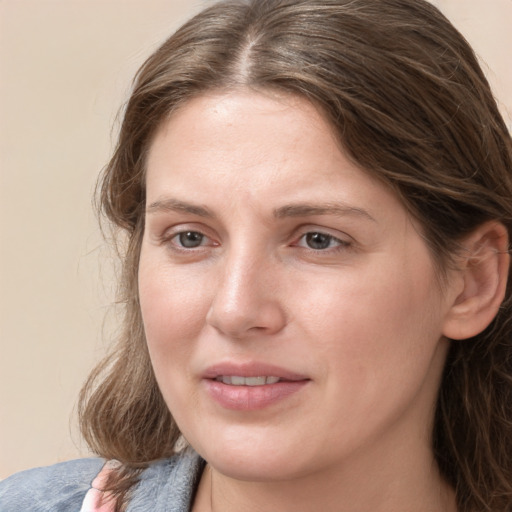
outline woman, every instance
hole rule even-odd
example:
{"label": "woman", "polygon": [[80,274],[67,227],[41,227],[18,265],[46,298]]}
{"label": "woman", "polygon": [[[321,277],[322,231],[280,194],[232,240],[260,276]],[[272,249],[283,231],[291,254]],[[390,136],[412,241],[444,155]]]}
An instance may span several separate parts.
{"label": "woman", "polygon": [[422,0],[227,0],[210,7],[182,27],[140,69],[125,113],[117,149],[103,176],[100,193],[102,210],[123,233],[125,322],[117,349],[91,376],[81,395],[82,434],[101,459],[76,461],[15,476],[4,483],[0,502],[5,510],[83,510],[276,511],[512,511],[511,306],[509,242],[512,228],[512,143],[483,74],[468,44],[436,9]]}

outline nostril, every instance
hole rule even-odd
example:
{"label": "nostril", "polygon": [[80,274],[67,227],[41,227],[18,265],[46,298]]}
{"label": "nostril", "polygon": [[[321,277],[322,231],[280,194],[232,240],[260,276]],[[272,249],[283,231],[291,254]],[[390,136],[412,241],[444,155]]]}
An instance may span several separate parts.
{"label": "nostril", "polygon": [[206,317],[206,322],[222,334],[234,339],[241,339],[247,336],[267,334],[272,334],[281,330],[286,323],[286,317],[283,310],[277,301],[267,300],[263,297],[252,297],[252,305],[248,302],[235,304],[235,307],[223,307],[218,301],[213,303]]}

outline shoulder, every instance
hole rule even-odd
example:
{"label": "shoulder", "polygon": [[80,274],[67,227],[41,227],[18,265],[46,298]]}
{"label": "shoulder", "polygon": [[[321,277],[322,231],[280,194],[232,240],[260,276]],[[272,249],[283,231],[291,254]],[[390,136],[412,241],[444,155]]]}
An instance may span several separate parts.
{"label": "shoulder", "polygon": [[98,458],[91,458],[69,461],[46,467],[32,469],[15,474],[0,483],[0,510],[12,512],[72,512],[79,510],[83,499],[97,473],[100,471],[105,461]]}
{"label": "shoulder", "polygon": [[204,460],[190,448],[174,456],[152,463],[141,475],[139,482],[134,490],[128,508],[128,512],[146,512],[150,504],[152,512],[170,511],[178,512],[190,510],[191,503],[205,464]]}
{"label": "shoulder", "polygon": [[[91,487],[92,482],[104,466],[105,460],[98,458],[89,458],[70,461],[46,467],[32,469],[15,474],[0,483],[0,512],[76,512],[80,509],[86,494]],[[154,462],[143,471],[132,495],[128,510],[135,512],[146,512],[150,504],[152,512],[168,511],[188,511],[191,503],[205,463],[193,450],[188,449],[170,458]]]}

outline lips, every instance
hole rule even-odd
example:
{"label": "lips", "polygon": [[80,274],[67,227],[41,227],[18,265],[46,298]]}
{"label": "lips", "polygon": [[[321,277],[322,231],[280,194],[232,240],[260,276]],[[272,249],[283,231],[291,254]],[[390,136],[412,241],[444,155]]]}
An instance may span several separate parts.
{"label": "lips", "polygon": [[277,366],[258,363],[237,364],[225,363],[209,367],[203,375],[203,382],[209,397],[224,408],[232,410],[245,411],[264,409],[285,400],[303,389],[311,380],[307,377]]}
{"label": "lips", "polygon": [[291,381],[310,380],[307,376],[275,365],[257,362],[237,363],[226,362],[213,365],[205,370],[201,376],[205,379],[214,379],[225,377],[229,377],[234,378],[239,377],[247,379],[251,377],[262,378],[277,378],[281,381]]}

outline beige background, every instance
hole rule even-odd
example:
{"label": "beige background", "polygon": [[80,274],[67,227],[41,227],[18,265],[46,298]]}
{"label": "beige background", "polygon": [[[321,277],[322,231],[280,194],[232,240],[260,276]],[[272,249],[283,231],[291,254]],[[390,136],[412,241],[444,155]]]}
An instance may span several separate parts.
{"label": "beige background", "polygon": [[[112,260],[100,237],[90,203],[97,173],[106,162],[112,146],[116,112],[129,91],[130,79],[149,52],[179,24],[208,0],[149,0],[0,0],[0,429],[0,479],[17,470],[88,454],[77,433],[73,413],[78,391],[94,361],[102,354],[113,321],[103,321],[113,297]],[[512,0],[435,0],[438,4],[473,44],[486,63],[485,68],[505,111],[512,112],[512,34]],[[511,129],[512,118],[506,114]]]}

